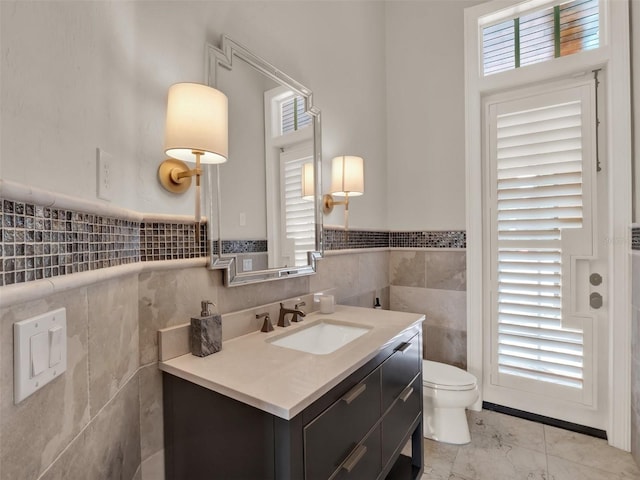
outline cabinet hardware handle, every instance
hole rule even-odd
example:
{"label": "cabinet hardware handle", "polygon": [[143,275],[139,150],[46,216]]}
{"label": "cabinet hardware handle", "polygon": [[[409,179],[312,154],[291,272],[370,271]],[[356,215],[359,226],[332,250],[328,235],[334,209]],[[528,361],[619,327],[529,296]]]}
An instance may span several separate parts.
{"label": "cabinet hardware handle", "polygon": [[413,387],[409,386],[401,393],[400,398],[403,402],[406,402],[413,392],[414,391]]}
{"label": "cabinet hardware handle", "polygon": [[395,351],[402,353],[403,353],[411,346],[411,342],[403,342],[403,344],[398,347],[397,347]]}
{"label": "cabinet hardware handle", "polygon": [[359,396],[366,390],[366,384],[362,383],[353,388],[341,398],[343,400],[348,404],[350,404]]}
{"label": "cabinet hardware handle", "polygon": [[367,446],[361,445],[354,450],[344,462],[342,466],[343,469],[350,473],[356,466],[366,453],[367,451]]}

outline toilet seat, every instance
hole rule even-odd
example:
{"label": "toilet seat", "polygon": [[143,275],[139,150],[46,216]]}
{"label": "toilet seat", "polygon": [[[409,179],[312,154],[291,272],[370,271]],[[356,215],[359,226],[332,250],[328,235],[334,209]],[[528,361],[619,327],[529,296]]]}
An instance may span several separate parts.
{"label": "toilet seat", "polygon": [[453,391],[463,391],[475,389],[477,380],[473,375],[459,368],[449,365],[433,361],[423,360],[423,386],[437,389]]}

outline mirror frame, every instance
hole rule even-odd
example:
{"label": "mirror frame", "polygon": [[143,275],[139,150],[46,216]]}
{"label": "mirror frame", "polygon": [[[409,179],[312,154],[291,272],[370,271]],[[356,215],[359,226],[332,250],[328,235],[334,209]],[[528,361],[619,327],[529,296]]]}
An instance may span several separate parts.
{"label": "mirror frame", "polygon": [[[206,84],[216,89],[218,69],[232,70],[234,57],[242,60],[273,81],[288,88],[304,98],[306,112],[310,114],[313,120],[314,183],[315,237],[315,251],[308,252],[308,264],[300,267],[279,267],[248,272],[237,272],[235,256],[222,256],[222,233],[221,222],[222,200],[220,190],[220,168],[224,168],[224,164],[208,166],[207,171],[208,188],[206,189],[208,226],[210,255],[209,270],[224,270],[224,284],[228,287],[309,275],[316,273],[317,260],[323,256],[324,248],[323,244],[322,181],[321,130],[321,111],[313,105],[313,92],[265,60],[250,51],[224,34],[219,48],[211,44],[206,44]],[[212,188],[216,184],[217,208],[214,212]],[[218,234],[214,239],[213,219],[214,215],[217,220]],[[216,256],[213,247],[217,244],[219,248]]]}

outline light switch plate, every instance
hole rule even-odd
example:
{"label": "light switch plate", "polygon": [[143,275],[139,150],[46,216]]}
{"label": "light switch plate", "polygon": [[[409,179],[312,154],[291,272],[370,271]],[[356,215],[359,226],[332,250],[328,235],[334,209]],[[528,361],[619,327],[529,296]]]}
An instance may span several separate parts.
{"label": "light switch plate", "polygon": [[97,197],[101,199],[109,201],[113,200],[114,182],[114,156],[99,148],[97,150]]}
{"label": "light switch plate", "polygon": [[[14,323],[14,402],[17,404],[36,391],[66,371],[67,356],[66,309],[62,308]],[[60,360],[52,366],[50,356],[52,338],[56,338],[55,353],[60,352]],[[33,375],[34,359],[37,365],[44,365],[44,370],[37,375]],[[37,345],[37,350],[32,352],[32,345]]]}

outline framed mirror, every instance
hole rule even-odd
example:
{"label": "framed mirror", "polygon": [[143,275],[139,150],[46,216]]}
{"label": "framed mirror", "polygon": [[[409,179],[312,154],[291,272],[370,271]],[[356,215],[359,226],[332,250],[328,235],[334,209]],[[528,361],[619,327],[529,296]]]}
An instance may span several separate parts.
{"label": "framed mirror", "polygon": [[316,260],[322,255],[321,164],[321,126],[319,109],[313,105],[313,94],[309,89],[225,35],[219,47],[207,44],[207,84],[227,94],[229,101],[229,157],[225,164],[208,166],[207,210],[212,269],[224,269],[224,285],[232,286],[311,274],[316,271]]}

